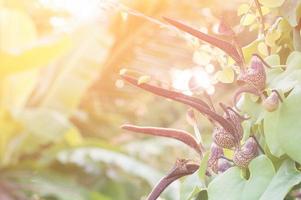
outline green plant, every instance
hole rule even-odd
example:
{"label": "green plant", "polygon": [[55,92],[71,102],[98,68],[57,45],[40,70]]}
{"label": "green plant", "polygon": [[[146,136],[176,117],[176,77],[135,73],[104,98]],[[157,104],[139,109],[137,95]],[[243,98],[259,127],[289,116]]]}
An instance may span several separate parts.
{"label": "green plant", "polygon": [[148,77],[144,76],[137,78],[127,70],[121,70],[121,77],[128,83],[157,95],[185,104],[207,117],[212,123],[213,127],[212,140],[210,148],[185,131],[165,128],[147,127],[140,127],[128,124],[121,127],[130,131],[159,136],[174,138],[186,144],[198,153],[200,162],[187,159],[178,160],[169,174],[161,179],[157,185],[148,196],[148,200],[156,200],[163,190],[173,181],[184,176],[192,174],[199,169],[199,176],[204,183],[202,187],[197,185],[189,199],[201,199],[205,198],[214,199],[276,199],[293,198],[300,194],[301,174],[300,170],[301,158],[301,125],[300,121],[301,83],[301,54],[300,49],[301,1],[275,0],[256,0],[252,3],[241,5],[238,10],[238,15],[242,15],[240,25],[251,30],[258,30],[258,37],[247,46],[241,47],[234,31],[222,20],[219,30],[220,34],[231,38],[229,42],[201,32],[179,21],[168,18],[163,18],[170,24],[224,51],[233,60],[229,62],[232,69],[237,72],[237,92],[233,94],[234,104],[229,106],[220,103],[223,113],[221,114],[217,111],[211,101],[207,102],[195,97],[186,95],[180,92],[159,87]]}

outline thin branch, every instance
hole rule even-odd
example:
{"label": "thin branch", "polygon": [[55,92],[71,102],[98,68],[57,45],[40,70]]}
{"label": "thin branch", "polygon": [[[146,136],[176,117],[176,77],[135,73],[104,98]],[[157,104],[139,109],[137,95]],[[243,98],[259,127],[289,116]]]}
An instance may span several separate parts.
{"label": "thin branch", "polygon": [[121,128],[127,130],[134,132],[147,134],[149,135],[167,137],[172,138],[180,141],[194,149],[200,156],[202,159],[203,155],[202,148],[204,148],[201,143],[200,145],[193,136],[187,132],[183,130],[173,129],[169,128],[151,127],[144,127],[126,124],[127,125],[122,125]]}
{"label": "thin branch", "polygon": [[193,28],[178,21],[170,18],[164,17],[163,17],[167,22],[180,29],[196,37],[201,40],[206,42],[214,46],[219,48],[225,52],[230,56],[237,62],[240,67],[243,63],[242,59],[237,50],[232,44],[228,42],[215,37],[211,36],[199,31],[199,30]]}
{"label": "thin branch", "polygon": [[211,110],[209,106],[204,102],[199,99],[189,96],[173,91],[168,90],[155,86],[148,84],[149,83],[138,84],[136,79],[133,78],[125,75],[121,75],[122,78],[126,81],[138,87],[157,95],[170,99],[177,101],[190,106],[194,108],[204,115],[220,124],[226,130],[230,133],[234,135],[236,130],[234,126],[221,116]]}
{"label": "thin branch", "polygon": [[148,195],[147,200],[156,200],[165,189],[173,182],[181,177],[193,174],[197,169],[198,171],[199,166],[198,164],[190,160],[182,159],[181,160],[177,160],[174,166],[170,172],[160,180],[158,184],[154,187],[150,194]]}
{"label": "thin branch", "polygon": [[235,109],[236,109],[239,111],[241,110],[237,107],[238,99],[242,93],[250,93],[260,97],[262,96],[255,88],[247,85],[246,86],[240,87],[235,93],[233,100],[235,102],[233,102]]}
{"label": "thin branch", "polygon": [[254,0],[255,2],[255,4],[260,16],[261,29],[262,35],[263,33],[265,37],[266,36],[265,29],[264,19],[263,16],[261,6],[258,0]]}

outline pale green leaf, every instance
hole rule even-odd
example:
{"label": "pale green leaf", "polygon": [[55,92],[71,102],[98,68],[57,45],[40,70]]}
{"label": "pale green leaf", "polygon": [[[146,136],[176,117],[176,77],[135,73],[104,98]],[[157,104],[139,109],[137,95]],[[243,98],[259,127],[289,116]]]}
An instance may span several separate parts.
{"label": "pale green leaf", "polygon": [[293,186],[301,182],[301,172],[296,170],[294,162],[290,160],[285,160],[287,161],[284,161],[280,168],[275,175],[266,190],[261,197],[260,200],[272,200],[270,199],[277,200],[281,200],[285,198],[286,194],[290,191]]}
{"label": "pale green leaf", "polygon": [[250,172],[250,177],[248,180],[244,179],[241,175],[241,169],[237,167],[233,167],[229,169],[225,172],[217,177],[209,184],[208,189],[208,195],[210,200],[251,200],[258,199],[262,195],[272,179],[275,173],[275,171],[272,163],[266,156],[262,155],[252,160],[249,166]]}

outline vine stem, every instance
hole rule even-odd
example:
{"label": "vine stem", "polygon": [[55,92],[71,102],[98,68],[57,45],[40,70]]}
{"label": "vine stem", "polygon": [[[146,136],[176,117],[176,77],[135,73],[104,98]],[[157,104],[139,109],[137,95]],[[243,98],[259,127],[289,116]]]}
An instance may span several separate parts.
{"label": "vine stem", "polygon": [[176,180],[184,176],[190,175],[194,173],[197,169],[198,171],[199,166],[198,164],[190,160],[182,159],[178,160],[177,160],[170,172],[160,180],[150,193],[147,198],[147,200],[156,200],[160,195],[166,188],[169,185]]}
{"label": "vine stem", "polygon": [[[264,19],[262,11],[261,6],[258,0],[254,0],[255,2],[255,4],[259,13],[261,26],[261,31],[264,36],[265,37],[266,37],[266,33],[265,28]],[[271,53],[271,49],[268,45],[268,54],[270,55]]]}
{"label": "vine stem", "polygon": [[261,31],[264,36],[266,36],[265,29],[264,20],[262,12],[261,6],[258,0],[254,0],[255,2],[256,7],[259,13],[261,26]]}

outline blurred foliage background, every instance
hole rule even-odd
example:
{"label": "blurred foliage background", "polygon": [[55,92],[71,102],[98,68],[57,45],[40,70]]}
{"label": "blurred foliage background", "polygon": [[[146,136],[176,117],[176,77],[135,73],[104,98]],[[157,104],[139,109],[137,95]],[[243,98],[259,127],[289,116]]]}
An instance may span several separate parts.
{"label": "blurred foliage background", "polygon": [[[186,121],[186,107],[154,96],[126,85],[117,77],[121,68],[129,68],[151,76],[166,87],[172,87],[185,91],[185,73],[191,73],[190,69],[197,68],[205,72],[204,90],[212,94],[213,99],[225,99],[233,89],[231,84],[216,86],[220,83],[212,82],[216,72],[222,69],[221,64],[226,62],[222,52],[208,45],[202,45],[194,39],[164,24],[161,16],[169,16],[183,20],[212,34],[221,17],[234,27],[240,22],[236,10],[241,0],[224,1],[218,0],[191,0],[187,1],[165,0],[88,0],[0,0],[0,200],[7,200],[49,200],[123,200],[143,199],[162,175],[168,171],[176,158],[186,157],[195,158],[194,154],[178,142],[169,139],[153,138],[124,132],[119,129],[120,125],[127,122],[144,125],[179,128],[193,132],[193,128]],[[198,179],[193,176],[174,183],[164,195],[165,199],[186,199]],[[210,138],[211,128],[208,121],[201,117],[200,129],[205,138]],[[243,34],[239,40],[243,46],[253,40],[255,35],[247,30],[239,29]],[[231,79],[231,74],[226,78]]]}

